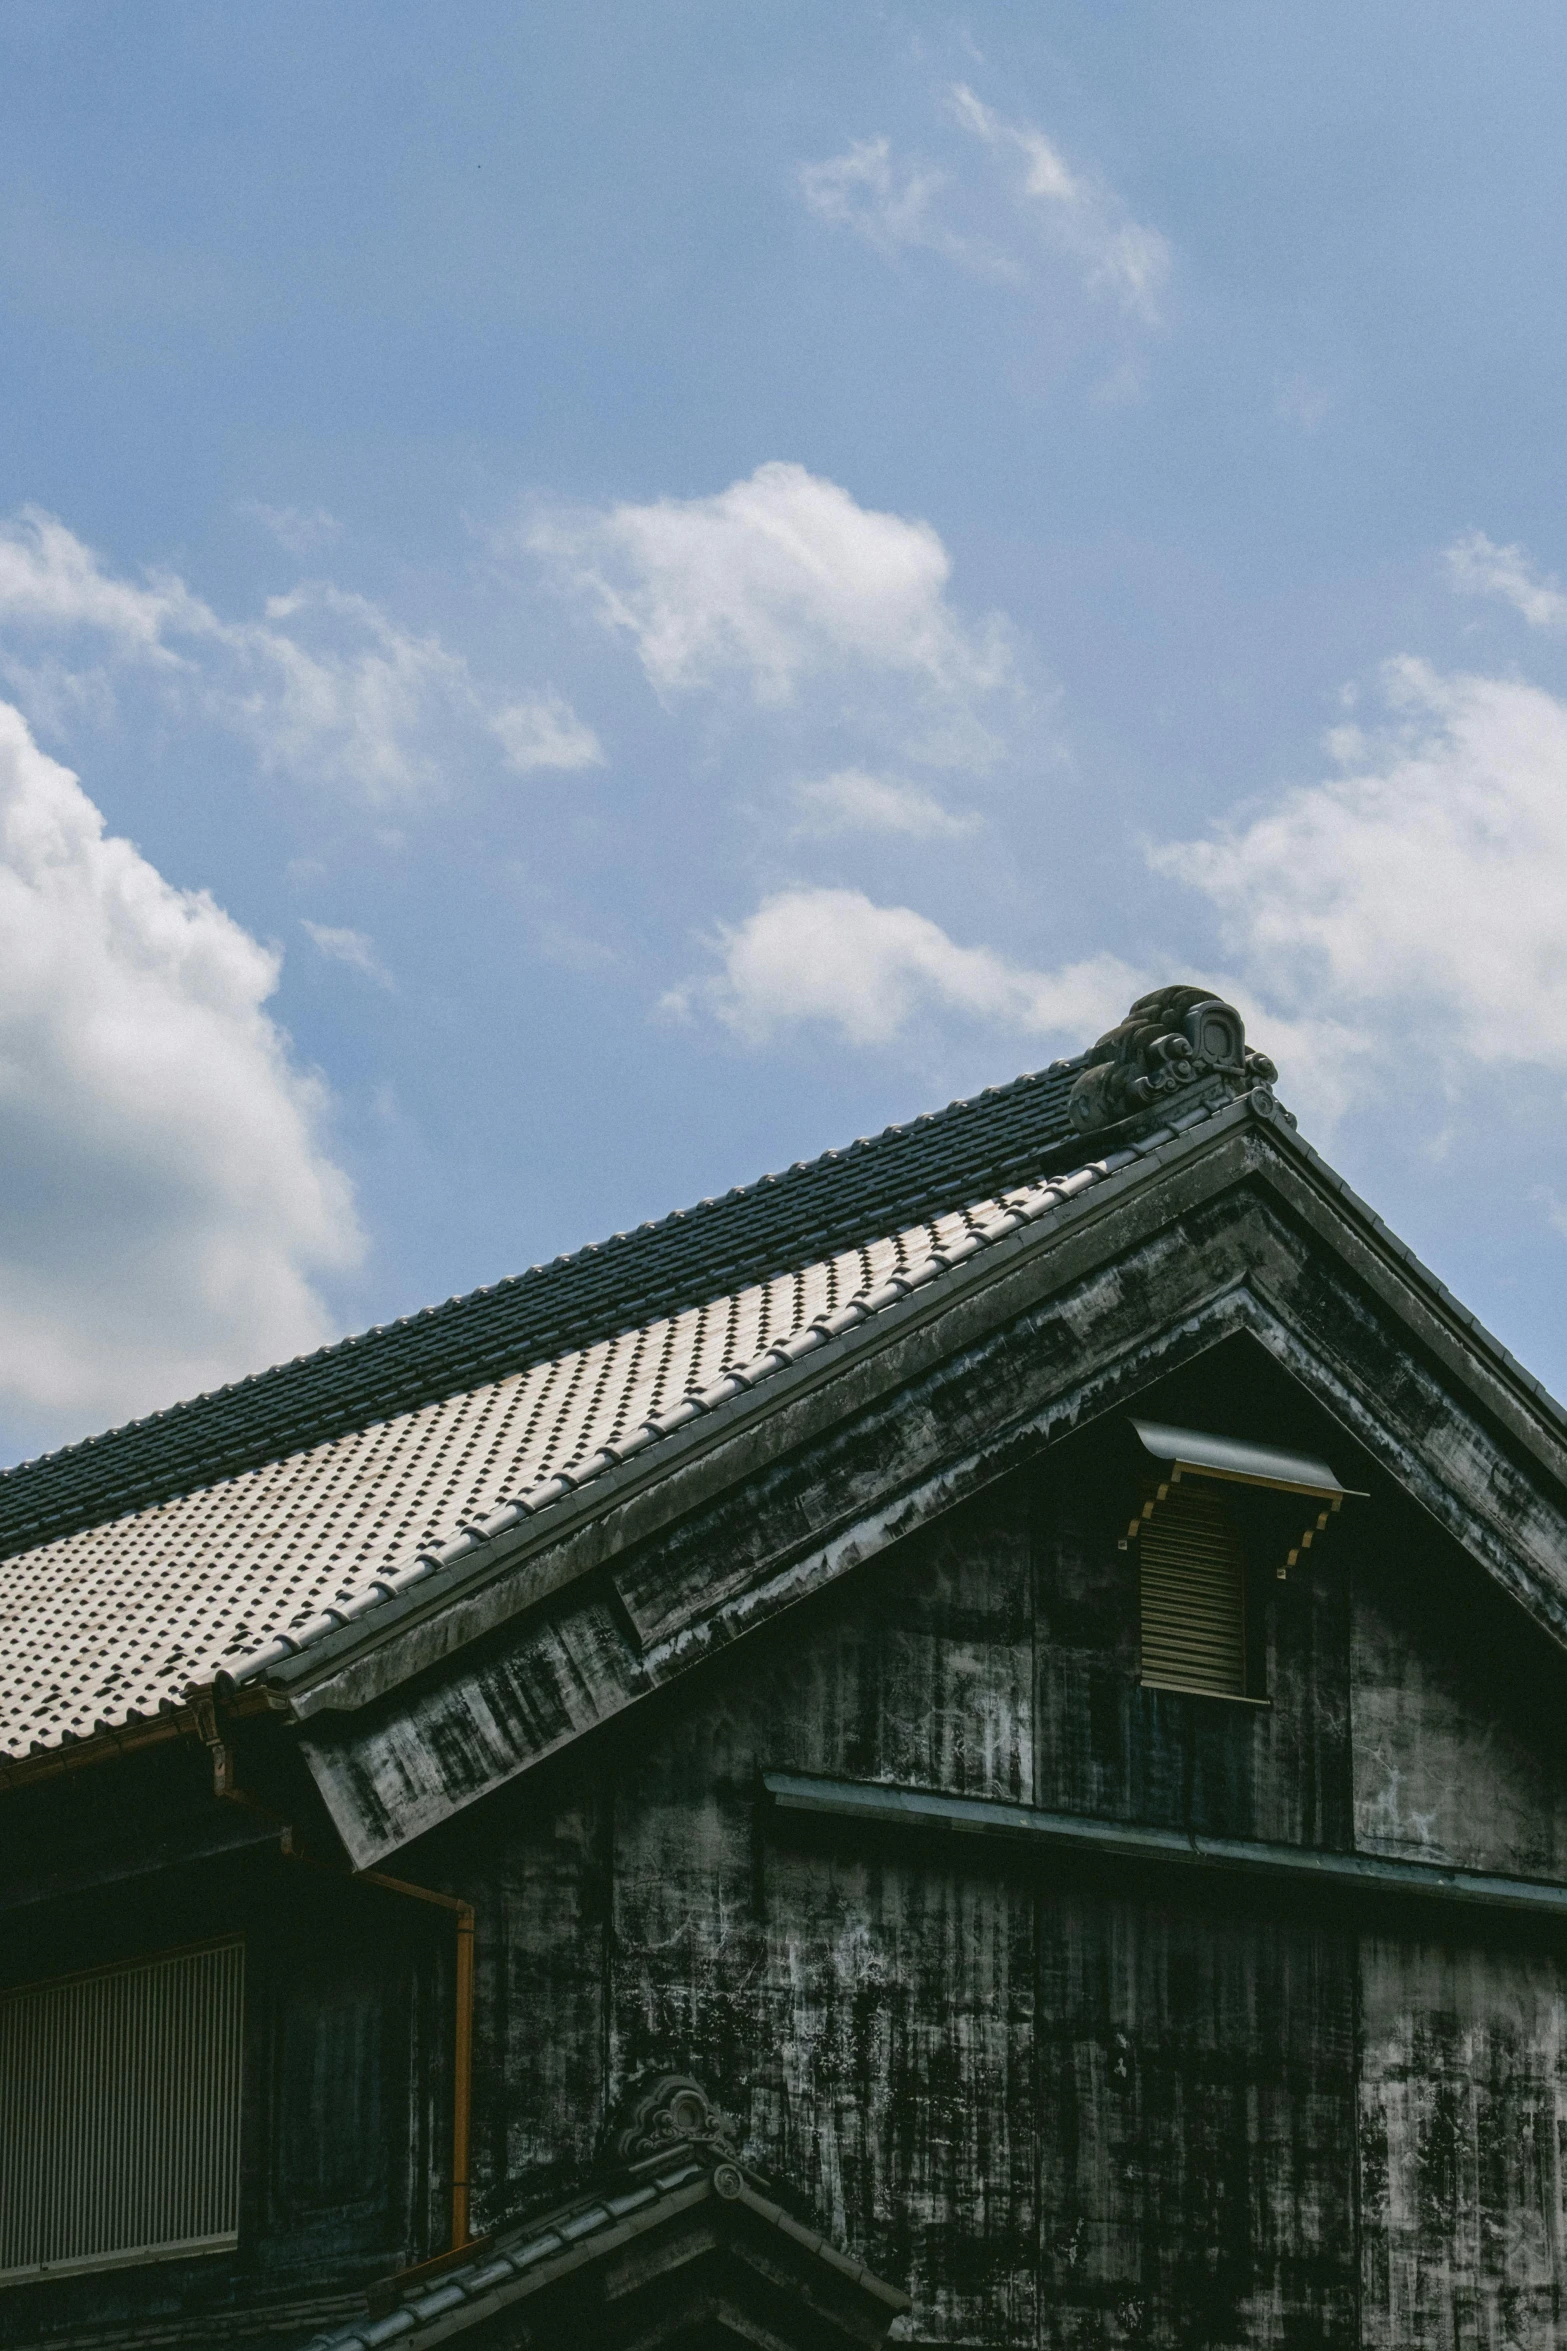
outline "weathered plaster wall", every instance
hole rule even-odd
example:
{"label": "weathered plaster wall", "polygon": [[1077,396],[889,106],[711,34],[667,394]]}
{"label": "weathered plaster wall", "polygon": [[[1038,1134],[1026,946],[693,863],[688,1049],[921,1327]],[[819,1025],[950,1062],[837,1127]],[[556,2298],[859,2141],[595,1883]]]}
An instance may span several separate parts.
{"label": "weathered plaster wall", "polygon": [[[1472,1919],[1451,1949],[1405,1942],[1396,1917],[1365,1924],[1347,1905],[1183,1889],[1106,1866],[1031,1866],[768,1817],[756,1801],[762,1766],[894,1782],[1248,1837],[1341,1847],[1382,1837],[1373,1775],[1388,1759],[1447,1793],[1447,1841],[1381,1847],[1535,1871],[1559,1849],[1546,1705],[1559,1669],[1509,1608],[1502,1647],[1460,1611],[1433,1619],[1418,1520],[1380,1497],[1262,1596],[1271,1705],[1257,1709],[1141,1691],[1136,1681],[1136,1574],[1105,1501],[1106,1459],[1087,1443],[1057,1453],[916,1536],[547,1783],[523,1782],[429,1845],[480,1900],[484,2035],[477,2176],[481,2220],[588,2163],[608,2098],[648,2063],[686,2063],[736,2107],[753,2151],[800,2185],[824,2225],[916,2295],[915,2340],[982,2345],[1375,2345],[1378,2351],[1559,2351],[1553,2281],[1562,2239],[1562,1960],[1551,1949],[1487,1951]],[[1518,1707],[1509,1719],[1499,1661],[1511,1659]]]}
{"label": "weathered plaster wall", "polygon": [[1365,1850],[1525,1876],[1567,1878],[1567,1743],[1561,1735],[1564,1676],[1557,1661],[1516,1610],[1489,1589],[1440,1531],[1408,1510],[1383,1516],[1384,1538],[1367,1550],[1355,1579],[1353,1701],[1356,1842]]}
{"label": "weathered plaster wall", "polygon": [[1563,2172],[1567,2143],[1567,1979],[1559,1950],[1445,1945],[1368,1937],[1361,1948],[1360,2176],[1364,2345],[1379,2351],[1557,2351],[1567,2340],[1567,2232]]}
{"label": "weathered plaster wall", "polygon": [[[1557,2351],[1567,2340],[1567,1966],[1561,1940],[1482,1937],[1472,1928],[1444,1943],[1386,1929],[1361,1941],[1359,2105],[1363,2336],[1367,2351]],[[1559,1882],[1567,1873],[1567,1772],[1561,1663],[1439,1530],[1407,1503],[1387,1506],[1356,1561],[1352,1693],[1356,1844],[1368,1851]]]}
{"label": "weathered plaster wall", "polygon": [[1092,1891],[1042,1903],[1039,2001],[1041,2188],[1045,2259],[1041,2340],[1051,2345],[1350,2345],[1357,2341],[1353,2114],[1355,1958],[1340,1924],[1287,1915],[1261,1919],[1210,1906]]}

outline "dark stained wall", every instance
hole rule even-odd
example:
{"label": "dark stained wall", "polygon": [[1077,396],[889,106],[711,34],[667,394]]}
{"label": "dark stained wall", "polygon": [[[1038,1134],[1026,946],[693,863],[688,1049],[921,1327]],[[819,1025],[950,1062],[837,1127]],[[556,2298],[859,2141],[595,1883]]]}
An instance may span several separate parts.
{"label": "dark stained wall", "polygon": [[[282,2306],[302,2312],[293,2339],[305,2341],[334,2308],[349,2316],[352,2289],[444,2243],[446,2204],[435,2183],[449,2168],[450,1939],[432,1930],[427,1910],[280,1858],[275,1841],[220,1861],[121,1880],[68,1902],[0,1910],[0,1988],[237,1935],[245,1941],[245,2036],[239,2251],[82,2273],[0,2290],[0,2344],[162,2341],[161,2326],[187,2330],[169,2340],[224,2343],[235,2315]],[[126,1862],[134,1860],[137,1823],[164,1833],[199,1800],[212,1815],[209,1760],[171,1748],[154,1752],[118,1784],[101,1772],[44,1791],[32,1810],[13,1803],[7,1862],[17,1870],[31,1844],[40,1862],[76,1812],[99,1803]]]}
{"label": "dark stained wall", "polygon": [[1366,1937],[1361,1960],[1360,2188],[1367,2351],[1468,2351],[1557,2351],[1567,2340],[1567,2234],[1563,2211],[1563,2162],[1567,2147],[1567,2006],[1560,1950],[1476,1946]]}
{"label": "dark stained wall", "polygon": [[[589,2164],[607,2101],[648,2064],[689,2066],[738,2112],[752,2152],[802,2188],[823,2225],[915,2295],[915,2340],[1000,2345],[1555,2347],[1563,2243],[1563,1953],[1492,1942],[1472,1918],[1445,1943],[1382,1913],[1269,1892],[1221,1897],[1117,1865],[1020,1865],[870,1832],[787,1827],[757,1800],[762,1767],[865,1778],[1266,1840],[1375,1849],[1388,1768],[1447,1787],[1455,1860],[1555,1875],[1562,1805],[1547,1712],[1562,1669],[1506,1604],[1477,1598],[1474,1573],[1384,1487],[1259,1599],[1270,1704],[1252,1707],[1143,1691],[1136,1681],[1136,1592],[1113,1453],[1083,1440],[967,1505],[589,1751],[484,1804],[424,1845],[419,1864],[479,1901],[483,2046],[476,2167],[481,2220],[570,2182]],[[1482,1616],[1422,1616],[1433,1551]],[[1519,1705],[1501,1704],[1509,1657]]]}
{"label": "dark stained wall", "polygon": [[[1249,1706],[1139,1687],[1135,1558],[1116,1547],[1133,1497],[1125,1446],[1108,1430],[1064,1441],[760,1634],[397,1855],[396,1874],[468,1896],[478,1908],[475,2226],[572,2190],[592,2165],[608,2106],[649,2065],[689,2068],[739,2117],[750,2153],[796,2187],[823,2227],[914,2294],[913,2341],[1038,2351],[1141,2344],[1244,2351],[1567,2351],[1567,1953],[1549,1936],[1241,1885],[1223,1893],[1124,1863],[1009,1860],[986,1847],[790,1820],[765,1806],[757,1774],[771,1768],[901,1784],[1121,1821],[1567,1879],[1565,1664],[1420,1511],[1352,1457],[1288,1382],[1246,1355],[1196,1363],[1148,1403],[1169,1418],[1321,1449],[1371,1491],[1281,1583],[1263,1530],[1252,1589],[1268,1702]],[[59,1911],[4,1951],[10,1980],[243,1926],[255,1954],[247,2099],[245,2246],[236,2262],[107,2276],[0,2297],[0,2343],[33,2342],[47,2324],[154,2324],[162,2312],[245,2308],[257,2300],[345,2291],[441,2245],[447,2178],[451,1942],[440,1914],[256,1857]],[[207,1794],[148,1782],[140,1809],[164,1820]],[[89,1829],[40,1812],[39,1853]],[[134,1838],[136,1803],[101,1836]]]}
{"label": "dark stained wall", "polygon": [[1338,1921],[1248,1914],[1177,1899],[1095,1892],[1041,1903],[1041,2201],[1048,2261],[1043,2340],[1051,2344],[1353,2345],[1357,2340],[1354,2084],[1355,1967],[1353,1942]]}
{"label": "dark stained wall", "polygon": [[[1544,1938],[1420,1939],[1386,1929],[1363,1936],[1360,1951],[1360,2188],[1365,2343],[1370,2351],[1486,2349],[1556,2351],[1567,2342],[1567,1975],[1560,1946]],[[1555,1881],[1567,1877],[1567,1764],[1561,1668],[1436,1528],[1411,1510],[1387,1512],[1355,1578],[1353,1636],[1355,1833],[1362,1850]]]}

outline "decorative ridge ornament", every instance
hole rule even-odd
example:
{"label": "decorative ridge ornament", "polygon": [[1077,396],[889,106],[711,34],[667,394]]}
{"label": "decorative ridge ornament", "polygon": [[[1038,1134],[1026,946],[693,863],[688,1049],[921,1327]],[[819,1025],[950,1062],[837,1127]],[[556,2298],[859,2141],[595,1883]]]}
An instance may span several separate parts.
{"label": "decorative ridge ornament", "polygon": [[1236,1009],[1197,985],[1172,984],[1138,998],[1123,1021],[1100,1038],[1084,1057],[1086,1064],[1071,1089],[1066,1110],[1073,1128],[1081,1134],[1117,1125],[1144,1112],[1163,1109],[1168,1095],[1211,1080],[1228,1080],[1235,1091],[1272,1084],[1278,1073],[1269,1057],[1246,1046],[1243,1020]]}
{"label": "decorative ridge ornament", "polygon": [[738,2153],[734,2124],[691,2076],[664,2072],[646,2078],[624,2098],[606,2139],[605,2154],[610,2165],[630,2168],[688,2148],[733,2161]]}

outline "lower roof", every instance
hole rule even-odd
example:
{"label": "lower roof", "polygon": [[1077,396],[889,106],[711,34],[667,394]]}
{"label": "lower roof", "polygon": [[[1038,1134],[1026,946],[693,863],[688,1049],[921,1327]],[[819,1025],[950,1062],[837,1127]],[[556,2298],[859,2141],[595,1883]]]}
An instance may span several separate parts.
{"label": "lower roof", "polygon": [[[468,2260],[442,2260],[433,2276],[412,2277],[391,2309],[314,2337],[306,2351],[375,2351],[395,2343],[418,2347],[476,2335],[487,2341],[533,2342],[525,2322],[539,2323],[539,2304],[546,2305],[541,2341],[559,2341],[548,2308],[552,2289],[578,2285],[584,2271],[635,2248],[638,2239],[661,2242],[686,2217],[733,2214],[760,2229],[776,2249],[768,2271],[814,2271],[850,2301],[859,2322],[831,2328],[832,2339],[863,2343],[880,2339],[896,2317],[910,2309],[910,2298],[785,2209],[740,2159],[676,2145],[661,2166],[652,2163],[541,2218],[516,2225],[487,2239]],[[814,2343],[827,2339],[822,2300],[817,2291],[802,2302],[801,2313]],[[668,2256],[653,2255],[645,2262],[645,2278],[654,2284],[667,2268]],[[526,2331],[509,2332],[521,2320]]]}

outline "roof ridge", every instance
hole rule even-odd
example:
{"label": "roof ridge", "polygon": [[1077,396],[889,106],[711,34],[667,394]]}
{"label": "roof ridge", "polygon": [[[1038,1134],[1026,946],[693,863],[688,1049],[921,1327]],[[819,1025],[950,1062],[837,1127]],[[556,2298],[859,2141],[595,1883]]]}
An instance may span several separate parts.
{"label": "roof ridge", "polygon": [[[1065,1120],[1066,1080],[1087,1061],[1080,1054],[963,1098],[511,1274],[0,1471],[0,1556],[232,1475],[263,1460],[458,1392],[469,1385],[711,1296],[720,1282],[756,1279],[925,1214],[1031,1169],[1042,1175],[1061,1146],[1082,1147]],[[789,1205],[819,1192],[815,1218],[790,1218]],[[728,1252],[712,1247],[736,1226]],[[641,1286],[614,1277],[641,1271]]]}

